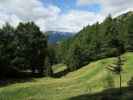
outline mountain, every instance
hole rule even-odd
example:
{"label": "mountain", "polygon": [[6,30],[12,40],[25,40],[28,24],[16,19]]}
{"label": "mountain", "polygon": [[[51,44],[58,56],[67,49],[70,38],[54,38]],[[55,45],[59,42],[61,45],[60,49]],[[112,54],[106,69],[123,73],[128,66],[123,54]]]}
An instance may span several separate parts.
{"label": "mountain", "polygon": [[53,31],[49,31],[47,32],[48,38],[48,43],[52,44],[56,44],[63,40],[65,40],[73,36],[74,34],[70,32],[63,32]]}

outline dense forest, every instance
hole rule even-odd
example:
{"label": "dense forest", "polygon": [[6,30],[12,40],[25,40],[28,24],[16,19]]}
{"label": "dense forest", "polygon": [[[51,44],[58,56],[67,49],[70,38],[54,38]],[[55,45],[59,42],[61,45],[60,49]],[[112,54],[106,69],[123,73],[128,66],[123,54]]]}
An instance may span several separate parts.
{"label": "dense forest", "polygon": [[12,76],[19,76],[18,73],[21,72],[28,71],[32,73],[33,75],[37,74],[42,76],[53,76],[52,67],[53,64],[59,63],[63,63],[67,65],[67,70],[69,71],[73,71],[78,69],[92,61],[99,59],[115,56],[117,56],[125,52],[126,51],[132,51],[133,49],[133,15],[132,11],[122,15],[115,18],[112,18],[110,14],[102,23],[98,23],[98,22],[90,26],[85,27],[78,33],[74,36],[66,40],[62,41],[56,45],[49,45],[48,42],[46,34],[40,31],[39,27],[34,24],[33,22],[21,23],[15,28],[10,25],[11,24],[6,23],[0,30],[0,75],[1,77]]}
{"label": "dense forest", "polygon": [[33,76],[34,74],[45,75],[51,75],[52,73],[51,66],[53,62],[50,60],[52,56],[53,58],[52,48],[48,46],[47,40],[47,36],[42,32],[40,30],[38,26],[37,26],[32,22],[29,22],[25,23],[21,23],[15,28],[13,28],[10,24],[6,23],[0,30],[0,77],[7,77],[11,76],[12,77],[18,77],[20,72],[28,71],[32,72]]}
{"label": "dense forest", "polygon": [[84,65],[85,65],[92,61],[99,59],[110,57],[117,56],[125,52],[126,51],[132,51],[133,49],[133,12],[129,12],[112,19],[111,15],[109,15],[102,23],[98,23],[98,22],[90,26],[89,24],[88,26],[83,28],[80,32],[70,39],[66,41],[63,41],[58,47],[58,51],[57,53],[60,58],[60,61],[66,64],[70,72],[71,71],[78,69]]}

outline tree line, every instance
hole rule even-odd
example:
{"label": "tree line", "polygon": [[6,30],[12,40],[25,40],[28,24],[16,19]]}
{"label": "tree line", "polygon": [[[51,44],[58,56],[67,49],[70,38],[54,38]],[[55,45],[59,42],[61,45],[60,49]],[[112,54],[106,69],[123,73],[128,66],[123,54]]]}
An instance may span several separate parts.
{"label": "tree line", "polygon": [[49,47],[47,41],[47,37],[44,33],[40,31],[39,27],[33,22],[27,22],[25,23],[19,23],[19,25],[15,28],[10,25],[11,24],[6,23],[0,30],[0,77],[13,76],[13,77],[17,75],[19,72],[28,71],[32,72],[32,74],[36,74],[43,75],[51,76],[52,74],[52,70],[51,65],[54,63],[53,60],[54,55],[51,47]]}

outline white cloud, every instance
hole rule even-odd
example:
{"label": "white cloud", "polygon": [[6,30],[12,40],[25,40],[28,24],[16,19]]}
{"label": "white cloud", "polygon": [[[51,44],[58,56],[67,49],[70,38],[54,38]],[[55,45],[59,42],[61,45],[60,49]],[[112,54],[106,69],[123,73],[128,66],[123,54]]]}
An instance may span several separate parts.
{"label": "white cloud", "polygon": [[133,10],[133,0],[77,0],[77,5],[81,6],[84,5],[95,3],[96,3],[100,4],[102,8],[100,14],[103,16],[107,16],[109,14],[113,14],[111,15],[116,16],[122,13],[126,12],[130,10]]}
{"label": "white cloud", "polygon": [[18,16],[23,20],[35,20],[36,18],[43,17],[47,18],[52,16],[60,12],[60,9],[58,7],[51,5],[47,6],[49,7],[44,7],[43,3],[38,0],[4,0],[0,1],[0,11],[1,11],[7,14],[14,14]]}
{"label": "white cloud", "polygon": [[[92,24],[98,20],[102,18],[100,16],[96,14],[91,12],[83,11],[71,10],[73,11],[68,12],[68,14],[64,15],[61,16],[58,25],[59,23],[60,28],[63,22],[65,26],[67,26],[65,30],[67,31],[68,30],[76,32],[80,30],[85,26],[89,24]],[[62,28],[63,30],[63,27]]]}
{"label": "white cloud", "polygon": [[132,4],[133,6],[133,0],[91,0],[77,0],[77,5],[80,6],[88,4],[97,3],[99,3],[102,7],[101,11],[98,13],[88,12],[90,11],[72,10],[72,9],[66,13],[62,14],[61,12],[62,12],[60,8],[54,5],[49,5],[45,6],[40,0],[0,0],[0,26],[2,26],[5,22],[9,22],[14,26],[15,26],[21,21],[33,21],[40,27],[42,31],[63,31],[76,32],[82,29],[86,25],[95,23],[97,21],[101,21],[110,13],[114,15],[115,16],[119,14],[133,9]]}
{"label": "white cloud", "polygon": [[83,11],[75,10],[71,10],[71,11],[65,14],[56,16],[55,18],[52,18],[44,21],[43,19],[37,21],[37,24],[40,26],[46,26],[46,28],[42,27],[41,29],[43,30],[47,29],[49,32],[49,30],[58,31],[65,31],[72,32],[76,32],[80,31],[83,27],[89,25],[87,24],[92,24],[96,22],[96,21],[100,21],[104,18],[99,15],[91,12]]}
{"label": "white cloud", "polygon": [[15,27],[15,26],[19,25],[18,24],[21,20],[14,14],[9,14],[11,15],[7,14],[6,14],[2,12],[1,14],[0,12],[0,27],[3,27],[1,26],[7,22],[10,22],[11,25]]}
{"label": "white cloud", "polygon": [[[38,0],[0,0],[0,23],[1,25],[5,23],[5,22],[9,22],[15,26],[19,23],[17,22],[24,21],[34,21],[36,22],[37,20],[41,20],[43,19],[44,21],[54,17],[58,15],[59,14],[61,10],[57,7],[53,5],[50,5],[47,7],[44,6],[43,3]],[[45,26],[39,26],[42,27],[47,27]]]}
{"label": "white cloud", "polygon": [[94,13],[85,11],[72,10],[67,13],[63,14],[60,14],[61,10],[61,9],[56,6],[52,5],[50,5],[46,7],[43,4],[43,3],[38,0],[4,0],[0,1],[0,24],[4,24],[5,22],[9,22],[13,25],[15,26],[21,21],[29,21],[33,20],[40,27],[42,31],[51,31],[49,30],[56,31],[63,31],[76,32],[83,28],[85,26],[93,23],[100,18],[100,19],[102,18],[98,15]]}

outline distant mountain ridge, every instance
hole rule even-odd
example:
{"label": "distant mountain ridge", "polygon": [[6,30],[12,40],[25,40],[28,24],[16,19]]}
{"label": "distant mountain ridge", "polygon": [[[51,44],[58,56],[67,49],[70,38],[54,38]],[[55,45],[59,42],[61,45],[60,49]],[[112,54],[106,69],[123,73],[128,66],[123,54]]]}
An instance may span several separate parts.
{"label": "distant mountain ridge", "polygon": [[56,44],[63,40],[67,39],[75,35],[73,34],[75,33],[68,32],[64,32],[52,31],[48,31],[47,33],[48,39],[48,43],[51,44]]}

